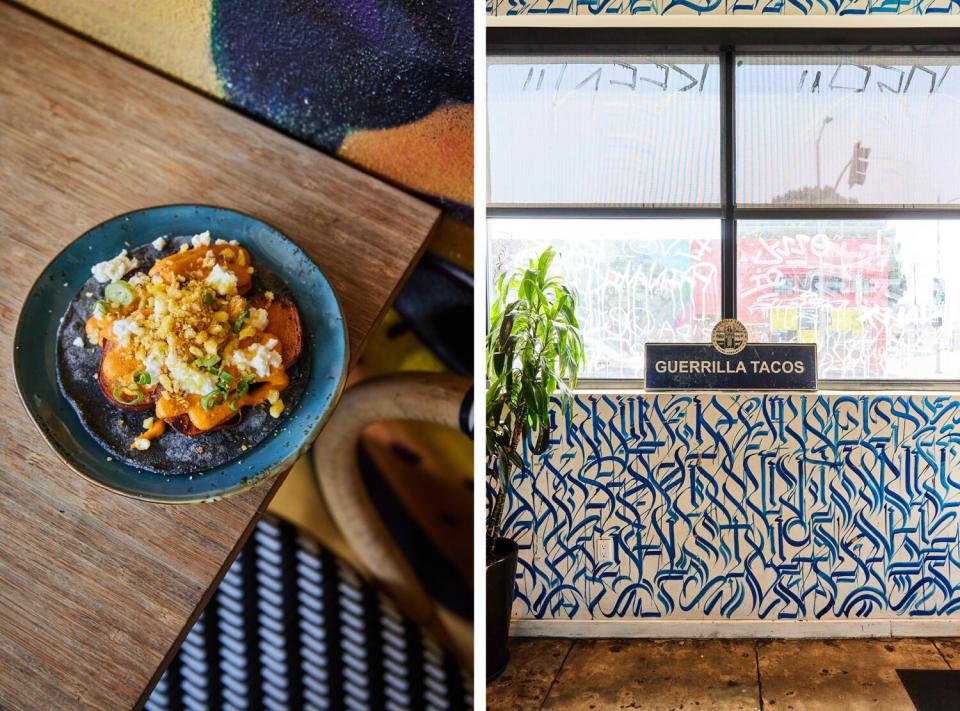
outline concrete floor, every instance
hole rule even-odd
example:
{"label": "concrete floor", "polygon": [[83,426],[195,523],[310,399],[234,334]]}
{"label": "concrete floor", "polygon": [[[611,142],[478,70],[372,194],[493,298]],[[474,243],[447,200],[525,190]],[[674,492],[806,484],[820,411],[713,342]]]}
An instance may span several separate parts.
{"label": "concrete floor", "polygon": [[858,711],[865,709],[913,711],[914,707],[896,675],[896,669],[960,669],[960,639],[727,640],[554,639],[532,638],[511,640],[511,662],[504,674],[487,688],[488,711],[531,711],[548,710],[604,711],[608,709],[689,710],[693,709],[789,711]]}

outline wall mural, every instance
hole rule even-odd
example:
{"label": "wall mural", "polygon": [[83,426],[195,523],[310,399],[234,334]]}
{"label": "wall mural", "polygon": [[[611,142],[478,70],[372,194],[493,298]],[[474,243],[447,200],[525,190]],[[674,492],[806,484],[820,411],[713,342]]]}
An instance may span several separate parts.
{"label": "wall mural", "polygon": [[530,14],[595,15],[738,14],[763,15],[840,15],[887,14],[960,14],[960,1],[956,0],[487,0],[486,9],[488,15],[509,16]]}
{"label": "wall mural", "polygon": [[[550,449],[540,457],[524,452],[525,468],[515,476],[516,493],[511,497],[505,530],[521,544],[514,615],[521,618],[598,619],[668,618],[672,619],[809,620],[951,616],[960,608],[958,513],[960,506],[960,398],[943,396],[709,394],[697,395],[578,395],[568,423],[556,409]],[[611,539],[613,560],[599,561],[595,540]]]}
{"label": "wall mural", "polygon": [[425,2],[410,0],[373,0],[357,3],[333,3],[314,0],[259,2],[252,0],[99,0],[95,3],[72,0],[23,0],[26,5],[235,106],[300,139],[443,205],[449,214],[470,222],[473,190],[473,22],[471,1]]}

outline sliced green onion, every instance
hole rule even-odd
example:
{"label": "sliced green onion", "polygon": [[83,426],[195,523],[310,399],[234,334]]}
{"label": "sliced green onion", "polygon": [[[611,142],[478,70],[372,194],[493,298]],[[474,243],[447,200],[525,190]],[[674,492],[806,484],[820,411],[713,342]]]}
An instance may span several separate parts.
{"label": "sliced green onion", "polygon": [[195,366],[202,368],[212,369],[220,360],[220,356],[215,353],[204,358],[199,358],[194,361]]}
{"label": "sliced green onion", "polygon": [[103,299],[100,299],[95,302],[93,310],[94,315],[99,317],[105,314],[107,310],[111,306],[110,302]]}
{"label": "sliced green onion", "polygon": [[131,395],[131,391],[127,388],[118,385],[114,388],[112,393],[115,400],[126,405],[134,405],[140,403],[144,398],[142,391],[137,390],[135,394],[135,398],[131,400],[126,400],[124,396],[128,396]]}
{"label": "sliced green onion", "polygon": [[221,369],[218,378],[217,388],[228,394],[231,389],[235,378],[227,372]]}
{"label": "sliced green onion", "polygon": [[205,410],[209,410],[225,401],[226,394],[221,390],[217,389],[210,392],[201,399],[201,407]]}
{"label": "sliced green onion", "polygon": [[214,296],[212,290],[206,290],[203,294],[202,299],[203,303],[207,305],[211,305],[214,300]]}
{"label": "sliced green onion", "polygon": [[237,408],[236,404],[239,399],[248,393],[250,384],[255,378],[255,374],[247,374],[242,376],[236,387],[230,406],[231,411],[235,411]]}
{"label": "sliced green onion", "polygon": [[104,292],[105,296],[108,301],[121,306],[126,306],[132,303],[136,296],[134,289],[125,280],[118,280],[107,285]]}
{"label": "sliced green onion", "polygon": [[243,324],[249,315],[249,309],[244,309],[239,315],[233,326],[234,332],[238,333],[241,331]]}
{"label": "sliced green onion", "polygon": [[134,372],[133,377],[135,383],[139,385],[147,385],[151,384],[151,377],[149,373],[143,370],[139,370]]}
{"label": "sliced green onion", "polygon": [[251,374],[247,374],[242,377],[236,388],[236,396],[240,397],[248,393],[250,384],[255,376]]}

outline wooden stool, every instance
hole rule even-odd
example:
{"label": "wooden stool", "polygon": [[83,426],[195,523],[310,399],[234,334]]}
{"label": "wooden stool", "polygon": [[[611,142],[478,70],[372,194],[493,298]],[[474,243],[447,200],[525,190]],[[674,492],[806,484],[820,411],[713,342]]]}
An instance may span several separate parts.
{"label": "wooden stool", "polygon": [[412,620],[435,633],[439,641],[454,652],[466,669],[472,668],[472,641],[452,634],[437,603],[427,592],[375,508],[362,478],[357,457],[357,445],[364,428],[384,420],[404,420],[433,423],[460,429],[472,437],[472,384],[470,380],[449,374],[402,372],[363,380],[345,392],[337,409],[312,448],[315,477],[332,518],[343,537],[356,555],[360,574],[383,588]]}

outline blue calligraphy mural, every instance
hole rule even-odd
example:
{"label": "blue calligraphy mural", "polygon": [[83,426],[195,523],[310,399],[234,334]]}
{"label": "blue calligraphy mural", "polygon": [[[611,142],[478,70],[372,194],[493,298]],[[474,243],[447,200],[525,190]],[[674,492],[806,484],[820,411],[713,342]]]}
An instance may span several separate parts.
{"label": "blue calligraphy mural", "polygon": [[[520,618],[605,619],[644,618],[713,619],[835,619],[951,616],[960,606],[960,551],[958,547],[958,508],[960,504],[960,398],[944,396],[815,395],[704,395],[578,395],[568,422],[556,407],[550,447],[541,457],[524,452],[525,468],[516,472],[506,523],[507,533],[521,545],[514,614]],[[613,559],[599,560],[597,539],[610,540]]]}
{"label": "blue calligraphy mural", "polygon": [[487,14],[497,16],[549,14],[594,16],[605,15],[726,14],[769,15],[834,15],[838,16],[874,14],[927,15],[960,14],[960,0],[487,0]]}

